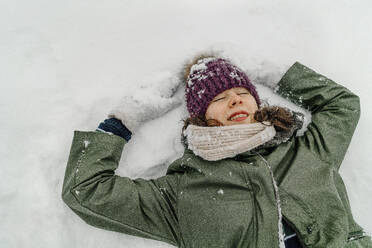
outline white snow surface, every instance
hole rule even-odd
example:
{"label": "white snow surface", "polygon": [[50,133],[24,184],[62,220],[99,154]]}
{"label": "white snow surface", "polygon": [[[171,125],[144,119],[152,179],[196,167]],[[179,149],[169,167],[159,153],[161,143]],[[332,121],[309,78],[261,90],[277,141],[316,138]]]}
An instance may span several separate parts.
{"label": "white snow surface", "polygon": [[[145,102],[157,105],[159,97],[173,97],[181,104],[176,104],[166,113],[155,113],[156,118],[144,121],[124,149],[117,174],[121,176],[155,178],[164,174],[168,164],[182,155],[183,147],[180,142],[182,120],[187,114],[183,97],[184,85],[162,93],[160,84],[174,85],[184,63],[201,51],[214,51],[228,58],[245,71],[256,85],[260,96],[267,101],[306,112],[308,124],[312,117],[304,110],[275,95],[272,89],[288,67],[297,61],[345,86],[361,97],[361,118],[340,170],[345,183],[355,220],[368,232],[372,232],[372,170],[371,146],[372,133],[369,129],[372,119],[372,69],[372,33],[368,31],[372,21],[372,2],[368,0],[353,1],[341,0],[335,4],[332,0],[232,1],[213,0],[197,1],[127,1],[90,1],[2,0],[0,4],[0,165],[0,247],[54,247],[172,247],[164,243],[99,229],[86,224],[63,203],[61,196],[63,179],[74,130],[90,131],[95,129],[113,107],[126,95],[144,95]],[[141,108],[143,102],[134,101],[128,108]]]}

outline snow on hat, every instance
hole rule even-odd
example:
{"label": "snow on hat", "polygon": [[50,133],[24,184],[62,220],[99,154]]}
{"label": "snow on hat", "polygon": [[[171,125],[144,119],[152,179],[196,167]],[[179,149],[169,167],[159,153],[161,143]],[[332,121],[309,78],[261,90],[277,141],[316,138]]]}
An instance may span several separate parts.
{"label": "snow on hat", "polygon": [[259,107],[261,103],[255,87],[250,81],[247,75],[242,70],[225,59],[212,57],[208,57],[200,59],[190,68],[190,72],[187,78],[186,87],[186,99],[188,111],[191,117],[204,116],[211,100],[216,96],[226,90],[236,87],[243,87],[247,89],[255,99],[258,106]]}

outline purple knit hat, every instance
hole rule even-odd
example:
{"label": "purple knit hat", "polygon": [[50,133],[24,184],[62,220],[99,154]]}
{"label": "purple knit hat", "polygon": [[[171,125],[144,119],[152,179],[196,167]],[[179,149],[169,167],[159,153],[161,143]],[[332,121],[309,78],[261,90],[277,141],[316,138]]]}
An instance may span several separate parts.
{"label": "purple knit hat", "polygon": [[186,83],[186,99],[188,111],[191,117],[204,116],[211,100],[216,96],[226,90],[236,87],[243,87],[247,89],[255,99],[258,106],[259,107],[261,103],[255,87],[250,81],[247,76],[242,70],[225,59],[212,57],[209,57],[198,60],[191,68]]}

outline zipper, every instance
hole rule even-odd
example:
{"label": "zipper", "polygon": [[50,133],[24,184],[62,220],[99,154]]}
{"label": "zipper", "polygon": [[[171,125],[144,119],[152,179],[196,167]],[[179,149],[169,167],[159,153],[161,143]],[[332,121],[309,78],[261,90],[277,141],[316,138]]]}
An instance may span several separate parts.
{"label": "zipper", "polygon": [[278,217],[279,215],[278,224],[278,236],[279,248],[285,248],[284,235],[285,237],[284,233],[282,219],[282,214],[280,200],[278,189],[278,187],[275,180],[273,172],[270,165],[266,159],[260,154],[257,152],[253,152],[256,154],[263,160],[269,170],[272,181],[272,186],[273,184],[275,198],[277,205]]}
{"label": "zipper", "polygon": [[350,232],[348,235],[347,242],[350,242],[355,240],[360,239],[366,236],[368,234],[362,230],[358,231]]}

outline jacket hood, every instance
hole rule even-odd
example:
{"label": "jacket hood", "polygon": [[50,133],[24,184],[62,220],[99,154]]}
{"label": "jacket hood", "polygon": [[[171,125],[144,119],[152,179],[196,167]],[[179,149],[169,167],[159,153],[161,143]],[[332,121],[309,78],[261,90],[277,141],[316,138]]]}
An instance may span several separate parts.
{"label": "jacket hood", "polygon": [[289,130],[285,131],[276,131],[276,135],[269,141],[253,149],[252,150],[252,151],[256,151],[261,149],[263,148],[272,147],[280,144],[287,141],[294,135],[296,135],[297,130],[301,129],[304,123],[304,115],[303,113],[294,111],[290,109],[284,107],[287,111],[291,112],[294,118],[294,123],[293,125]]}

